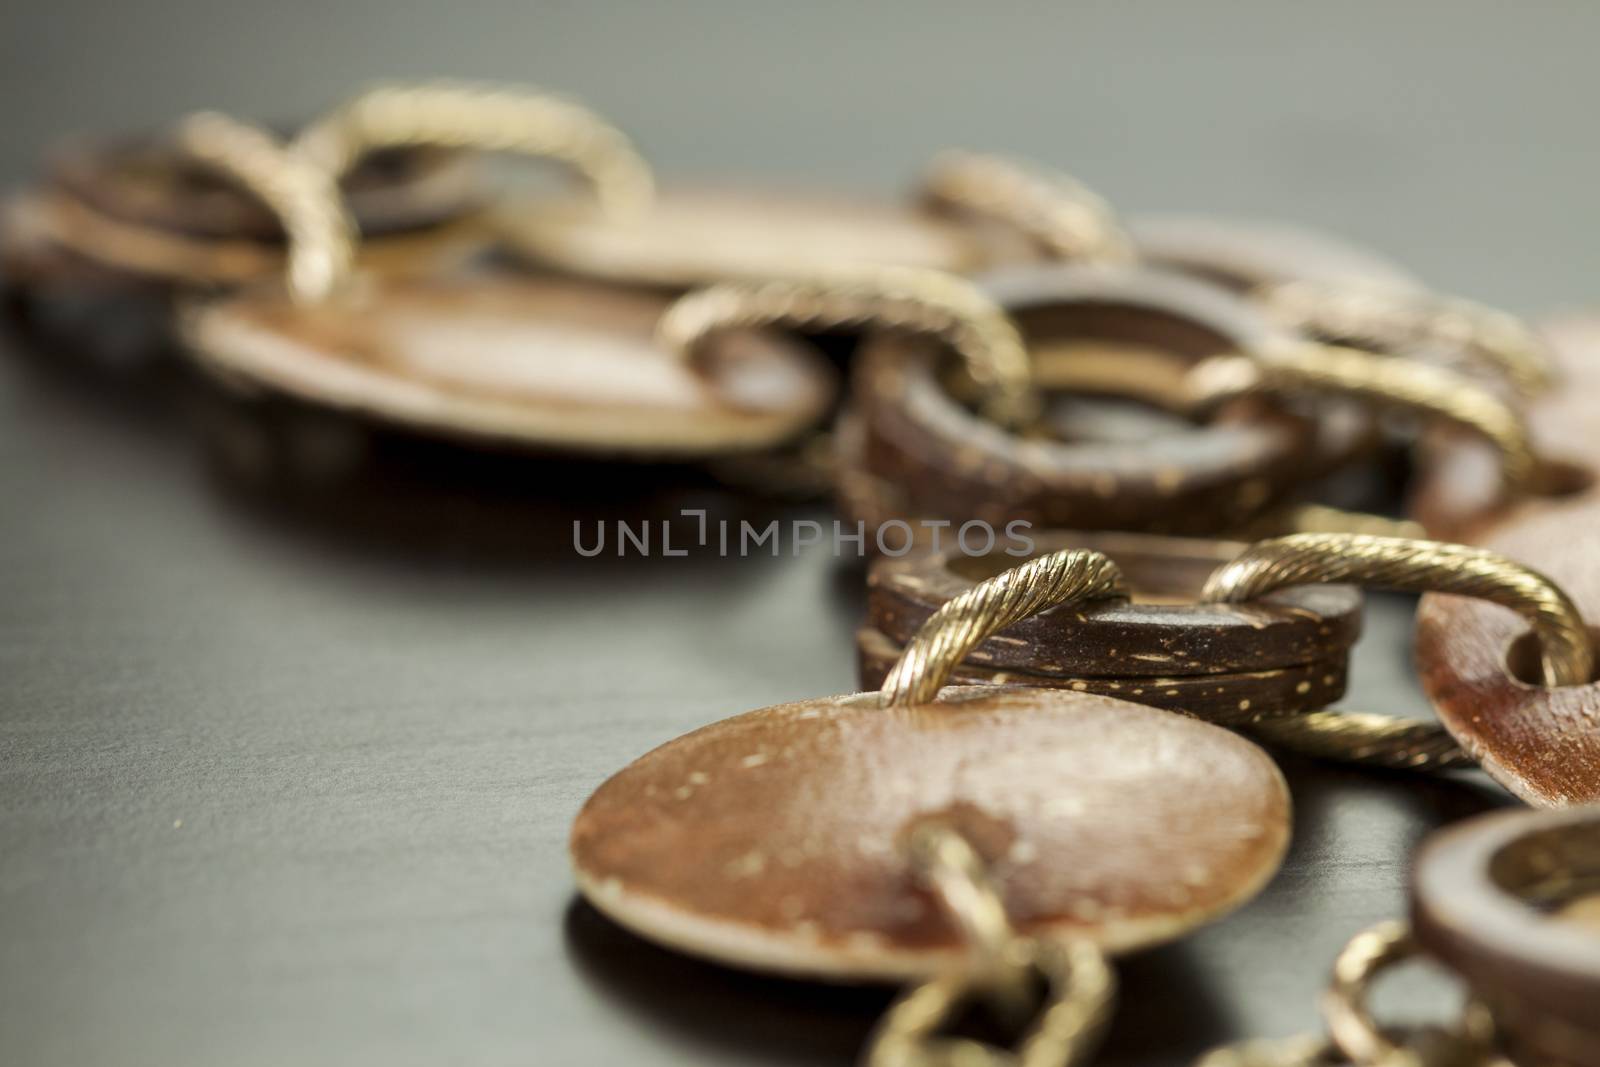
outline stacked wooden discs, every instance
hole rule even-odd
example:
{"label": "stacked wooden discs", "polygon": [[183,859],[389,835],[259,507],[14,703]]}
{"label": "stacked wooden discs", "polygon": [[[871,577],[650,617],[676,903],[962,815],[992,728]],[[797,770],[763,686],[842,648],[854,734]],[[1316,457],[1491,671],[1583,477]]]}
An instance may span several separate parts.
{"label": "stacked wooden discs", "polygon": [[1194,599],[1210,572],[1239,553],[1242,545],[1131,534],[1052,534],[1035,536],[1032,549],[1015,556],[1002,549],[981,557],[948,550],[876,560],[869,575],[868,619],[857,635],[858,664],[863,688],[879,687],[913,633],[942,605],[1029,556],[1071,547],[1091,548],[1112,557],[1135,588],[1133,600],[1043,613],[1011,626],[977,647],[952,676],[961,683],[1015,684],[1096,693],[1191,714],[1221,724],[1234,726],[1321,709],[1344,695],[1349,652],[1360,631],[1360,593],[1344,586],[1306,587],[1280,591],[1251,604],[1196,604]]}

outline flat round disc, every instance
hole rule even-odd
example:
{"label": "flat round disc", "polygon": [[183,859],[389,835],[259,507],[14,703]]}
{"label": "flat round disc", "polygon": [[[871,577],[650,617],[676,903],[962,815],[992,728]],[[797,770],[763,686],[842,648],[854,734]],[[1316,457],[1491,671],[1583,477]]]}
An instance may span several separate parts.
{"label": "flat round disc", "polygon": [[647,216],[623,223],[603,216],[590,198],[545,202],[503,214],[503,227],[510,245],[535,261],[564,271],[616,281],[677,288],[732,280],[777,277],[844,264],[889,264],[964,272],[986,265],[985,245],[969,229],[897,203],[810,194],[683,188],[662,190]]}
{"label": "flat round disc", "polygon": [[186,337],[200,362],[224,375],[306,400],[431,432],[519,444],[612,453],[690,456],[760,449],[782,442],[819,420],[832,404],[834,377],[818,353],[770,333],[734,333],[708,344],[702,361],[692,366],[656,342],[653,329],[668,300],[574,281],[517,275],[482,274],[448,279],[364,278],[353,289],[315,306],[297,306],[278,287],[253,289],[199,307],[186,321]]}
{"label": "flat round disc", "polygon": [[597,908],[644,937],[693,954],[744,967],[847,979],[909,977],[950,965],[967,952],[959,933],[908,866],[904,840],[912,827],[933,818],[964,836],[987,862],[1014,925],[1026,935],[1083,935],[1114,952],[1172,939],[1251,898],[1277,868],[1289,837],[1289,798],[1282,776],[1264,751],[1228,731],[1193,719],[1095,695],[1015,687],[947,687],[935,703],[911,709],[884,709],[876,693],[820,698],[767,708],[708,726],[655,749],[610,779],[590,798],[575,822],[570,849],[581,890]]}

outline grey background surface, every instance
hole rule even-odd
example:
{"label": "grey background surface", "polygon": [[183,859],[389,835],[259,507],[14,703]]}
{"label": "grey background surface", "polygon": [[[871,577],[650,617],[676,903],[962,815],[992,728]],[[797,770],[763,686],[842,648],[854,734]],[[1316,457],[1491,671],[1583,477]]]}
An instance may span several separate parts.
{"label": "grey background surface", "polygon": [[[850,631],[860,613],[859,575],[819,553],[777,560],[575,561],[568,546],[573,517],[660,515],[699,504],[733,517],[757,511],[677,471],[656,484],[615,468],[524,464],[388,441],[351,482],[306,487],[260,471],[278,424],[222,410],[180,370],[97,363],[7,342],[0,377],[0,1060],[17,1064],[829,1064],[850,1062],[883,996],[739,976],[651,949],[574,904],[562,848],[567,825],[587,791],[637,753],[705,721],[766,703],[851,688]],[[370,77],[444,74],[530,81],[576,93],[615,118],[668,174],[724,174],[892,191],[935,149],[955,144],[1016,152],[1074,170],[1131,211],[1176,208],[1294,218],[1377,244],[1439,286],[1532,312],[1592,300],[1600,289],[1594,122],[1600,8],[1584,4],[425,4],[11,3],[0,12],[0,178],[15,184],[58,133],[154,126],[199,105],[264,117],[305,115]],[[1217,1040],[1307,1029],[1326,964],[1349,933],[1402,910],[1406,850],[1433,825],[1500,801],[1482,782],[1426,784],[1297,766],[1298,835],[1289,864],[1262,899],[1191,940],[1125,964],[1126,1000],[1106,1062],[1178,1065]],[[1407,667],[1407,604],[1380,602],[1359,656],[1351,705],[1423,712]],[[1437,1006],[1439,988],[1405,985],[1393,1005]]]}

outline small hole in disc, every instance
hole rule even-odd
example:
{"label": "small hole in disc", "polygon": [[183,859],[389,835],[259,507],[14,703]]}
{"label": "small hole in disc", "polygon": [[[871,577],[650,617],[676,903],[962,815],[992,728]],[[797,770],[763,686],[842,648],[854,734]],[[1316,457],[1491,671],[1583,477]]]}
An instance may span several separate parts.
{"label": "small hole in disc", "polygon": [[[1512,641],[1507,649],[1505,660],[1506,670],[1513,678],[1530,685],[1544,687],[1540,644],[1536,635],[1532,630],[1528,630]],[[1600,627],[1588,627],[1591,644],[1600,649]],[[1600,659],[1597,659],[1595,670],[1591,674],[1589,684],[1600,680]]]}

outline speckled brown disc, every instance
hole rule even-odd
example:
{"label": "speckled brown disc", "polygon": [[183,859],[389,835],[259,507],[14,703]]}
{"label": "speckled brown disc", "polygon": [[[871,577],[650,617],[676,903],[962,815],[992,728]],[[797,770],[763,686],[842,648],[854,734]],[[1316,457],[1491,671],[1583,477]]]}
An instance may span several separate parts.
{"label": "speckled brown disc", "polygon": [[1109,698],[1048,690],[1001,687],[951,687],[934,704],[911,709],[884,709],[876,693],[821,698],[763,709],[702,728],[648,753],[599,787],[573,825],[571,852],[580,888],[596,907],[645,937],[687,952],[739,966],[847,979],[896,978],[929,973],[966,952],[959,934],[906,865],[904,835],[921,820],[938,819],[968,838],[994,872],[1013,923],[1027,935],[1080,934],[1118,952],[1170,939],[1241,904],[1263,886],[1280,862],[1289,834],[1289,797],[1281,775],[1264,751],[1217,726]]}
{"label": "speckled brown disc", "polygon": [[525,445],[615,453],[693,456],[759,449],[782,442],[809,427],[829,409],[834,389],[833,374],[817,353],[772,333],[735,333],[717,341],[694,366],[656,343],[654,325],[668,302],[663,298],[568,280],[487,273],[446,279],[360,279],[353,290],[313,306],[296,306],[277,288],[256,288],[201,306],[186,321],[187,338],[198,359],[225,377],[425,431]]}
{"label": "speckled brown disc", "polygon": [[[1348,678],[1348,652],[1309,662],[1251,671],[1188,675],[1108,676],[1104,674],[1042,675],[1016,669],[995,669],[964,661],[950,675],[952,685],[1014,685],[1048,688],[1103,695],[1185,714],[1231,728],[1245,727],[1261,721],[1325,708],[1343,696]],[[872,626],[863,626],[856,634],[858,682],[864,689],[880,688],[905,648]]]}
{"label": "speckled brown disc", "polygon": [[534,261],[568,272],[622,282],[677,288],[730,280],[777,277],[844,264],[890,264],[964,272],[994,263],[992,248],[959,224],[892,202],[796,193],[704,188],[663,189],[649,213],[639,219],[622,221],[604,216],[590,199],[576,199],[535,205],[501,213],[507,242]]}
{"label": "speckled brown disc", "polygon": [[[1198,360],[1220,353],[1256,350],[1279,337],[1251,305],[1225,291],[1176,274],[1147,270],[1119,271],[1054,265],[1009,268],[981,279],[1021,328],[1037,368],[1047,407],[1037,430],[1025,436],[1010,433],[974,412],[952,391],[942,347],[924,339],[883,335],[865,344],[854,365],[852,397],[860,431],[840,441],[841,482],[861,475],[891,489],[900,517],[987,521],[999,527],[1018,519],[1046,528],[1146,530],[1167,533],[1210,534],[1236,527],[1260,514],[1298,487],[1357,455],[1369,441],[1370,421],[1348,407],[1330,406],[1307,415],[1258,397],[1235,403],[1206,423],[1161,408],[1178,404],[1184,372]],[[1087,434],[1105,423],[1082,418],[1081,400],[1088,394],[1136,399],[1145,405],[1146,433],[1097,439]]]}
{"label": "speckled brown disc", "polygon": [[1320,231],[1276,221],[1185,215],[1153,215],[1132,219],[1129,229],[1140,252],[1151,263],[1180,270],[1240,291],[1267,284],[1297,280],[1328,282],[1380,283],[1411,288],[1420,285],[1413,275],[1382,254]]}
{"label": "speckled brown disc", "polygon": [[[1196,604],[1207,576],[1244,550],[1243,544],[1124,533],[1049,532],[1030,532],[1034,550],[1015,556],[1003,550],[969,556],[956,548],[874,561],[868,576],[868,622],[895,643],[904,644],[945,603],[1028,558],[1067,548],[1087,548],[1108,555],[1125,574],[1134,594],[1130,601],[1097,603],[1044,612],[1008,626],[967,654],[969,665],[1066,678],[1089,676],[1128,678],[1257,672],[1346,658],[1361,629],[1361,596],[1351,586],[1305,586],[1279,591],[1247,604]],[[957,534],[946,530],[947,546]]]}
{"label": "speckled brown disc", "polygon": [[1413,870],[1412,913],[1417,939],[1429,952],[1459,973],[1494,1012],[1497,1032],[1515,1054],[1514,1062],[1600,1067],[1600,897],[1600,809],[1590,808],[1556,812],[1505,812],[1477,818],[1436,833],[1423,844]]}

